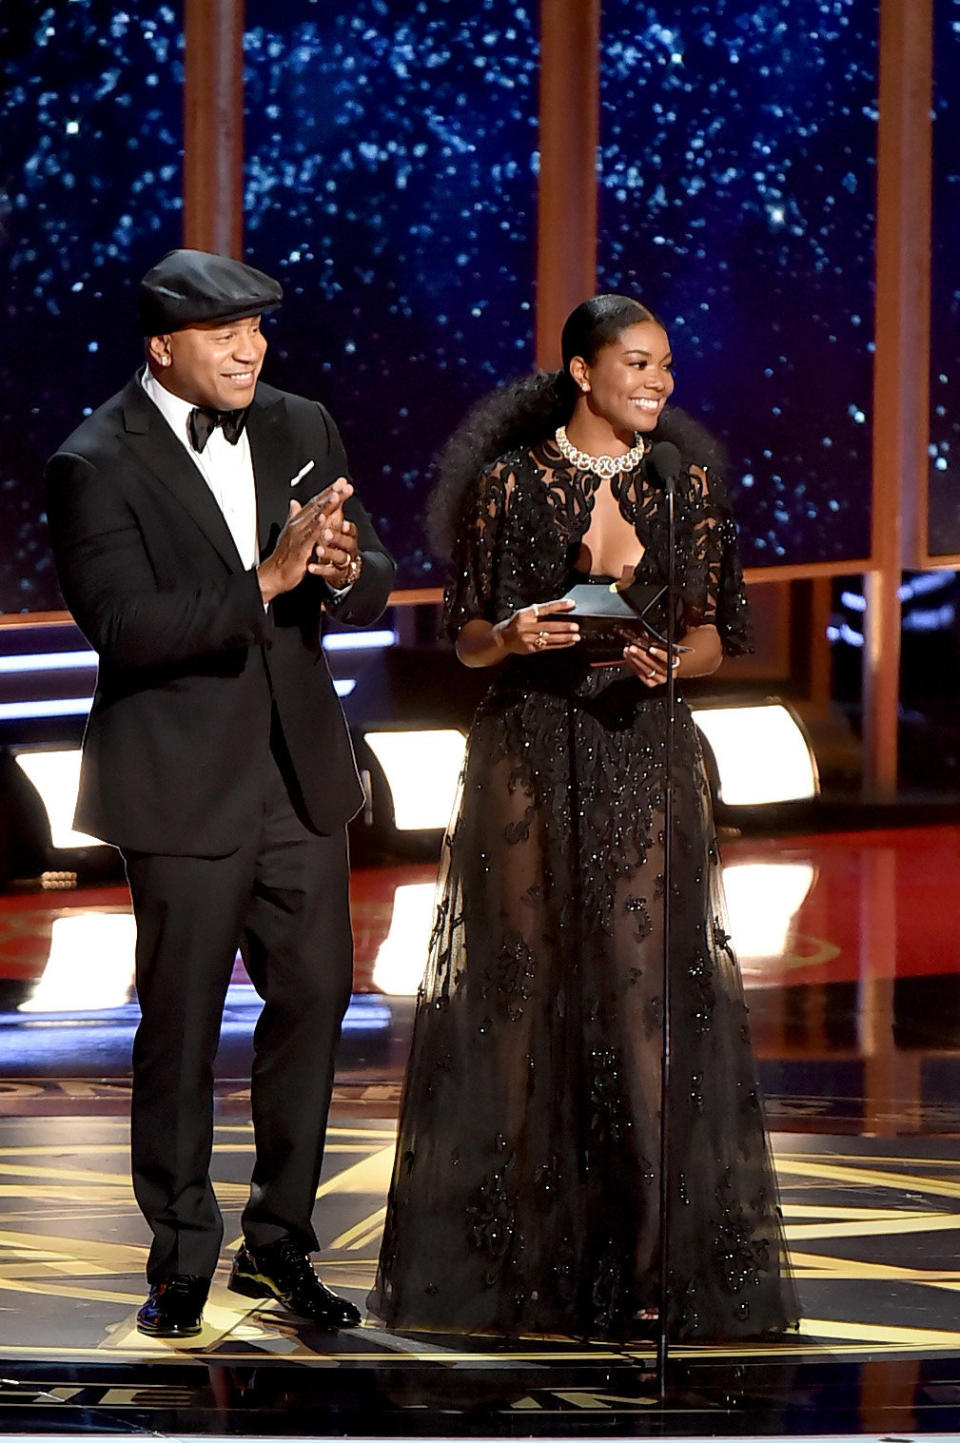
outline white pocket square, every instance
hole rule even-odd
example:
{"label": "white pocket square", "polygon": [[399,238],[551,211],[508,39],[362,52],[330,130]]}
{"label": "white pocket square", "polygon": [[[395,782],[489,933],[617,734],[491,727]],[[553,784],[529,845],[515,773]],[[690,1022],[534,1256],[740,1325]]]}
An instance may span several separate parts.
{"label": "white pocket square", "polygon": [[314,468],[315,463],[312,459],[304,465],[297,474],[290,479],[289,485],[292,487],[297,486],[304,477]]}

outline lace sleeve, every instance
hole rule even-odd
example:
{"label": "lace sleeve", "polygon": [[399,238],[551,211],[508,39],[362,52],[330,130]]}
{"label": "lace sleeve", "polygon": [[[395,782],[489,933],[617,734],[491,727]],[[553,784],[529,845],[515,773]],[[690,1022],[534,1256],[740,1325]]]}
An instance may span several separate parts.
{"label": "lace sleeve", "polygon": [[692,541],[685,591],[685,618],[687,626],[710,624],[716,626],[726,655],[743,655],[753,650],[752,632],[739,552],[736,526],[724,485],[717,474],[692,465],[690,469],[692,524]]}
{"label": "lace sleeve", "polygon": [[453,641],[468,621],[477,618],[493,620],[502,527],[506,506],[508,486],[503,465],[499,462],[481,474],[465,496],[454,541],[450,576],[445,589],[440,634]]}

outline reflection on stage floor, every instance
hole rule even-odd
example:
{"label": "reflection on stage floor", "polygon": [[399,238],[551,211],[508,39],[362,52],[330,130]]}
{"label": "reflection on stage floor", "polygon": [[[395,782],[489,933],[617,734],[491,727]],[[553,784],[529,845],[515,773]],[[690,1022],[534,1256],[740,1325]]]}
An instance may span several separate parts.
{"label": "reflection on stage floor", "polygon": [[[960,1429],[960,941],[952,913],[960,888],[960,828],[921,828],[730,842],[723,847],[733,933],[740,951],[767,1097],[787,1227],[805,1315],[800,1335],[764,1346],[678,1348],[671,1353],[667,1397],[656,1396],[652,1351],[559,1339],[488,1340],[390,1334],[373,1323],[333,1337],[229,1294],[224,1284],[251,1163],[247,1076],[256,1000],[239,963],[231,987],[218,1062],[215,1185],[227,1219],[227,1244],[201,1336],[175,1345],[136,1334],[147,1242],[129,1185],[127,1152],[128,1056],[137,1011],[131,993],[132,927],[124,889],[10,893],[0,899],[0,1422],[5,1431],[257,1432],[311,1436],[484,1434],[501,1436],[899,1434]],[[344,1031],[326,1165],[316,1212],[322,1277],[362,1305],[373,1276],[394,1139],[397,1106],[433,891],[431,866],[359,869],[353,879],[358,984]]]}

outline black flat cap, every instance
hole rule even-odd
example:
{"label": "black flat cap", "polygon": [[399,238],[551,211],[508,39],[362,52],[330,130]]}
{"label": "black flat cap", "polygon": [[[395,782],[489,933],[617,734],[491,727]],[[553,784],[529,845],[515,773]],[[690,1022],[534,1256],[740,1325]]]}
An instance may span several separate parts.
{"label": "black flat cap", "polygon": [[236,320],[274,309],[281,304],[283,292],[279,283],[252,266],[225,256],[191,249],[176,249],[168,253],[144,276],[139,289],[138,312],[142,333],[146,336],[159,335],[202,323]]}

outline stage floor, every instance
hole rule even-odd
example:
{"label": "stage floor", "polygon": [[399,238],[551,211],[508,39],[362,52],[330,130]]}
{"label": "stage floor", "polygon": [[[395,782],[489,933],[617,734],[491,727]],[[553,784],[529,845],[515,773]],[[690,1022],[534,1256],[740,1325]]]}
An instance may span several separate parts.
{"label": "stage floor", "polygon": [[[127,1153],[128,1051],[137,1012],[130,995],[130,921],[124,889],[10,895],[0,899],[0,1420],[4,1432],[126,1432],[322,1436],[744,1436],[960,1434],[960,907],[960,828],[938,827],[729,842],[723,846],[734,936],[740,946],[804,1321],[796,1339],[766,1346],[678,1348],[671,1355],[666,1399],[657,1397],[651,1351],[534,1338],[508,1349],[480,1339],[393,1335],[373,1324],[331,1337],[229,1294],[225,1282],[252,1159],[246,1075],[256,1002],[239,967],[231,991],[218,1066],[215,1185],[227,1219],[227,1243],[200,1337],[177,1345],[136,1334],[146,1252],[145,1232],[130,1190]],[[432,889],[432,868],[412,866],[356,872],[357,989],[344,1032],[325,1170],[316,1212],[322,1277],[362,1305],[372,1280],[392,1156],[396,1111]]]}

